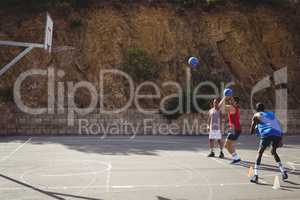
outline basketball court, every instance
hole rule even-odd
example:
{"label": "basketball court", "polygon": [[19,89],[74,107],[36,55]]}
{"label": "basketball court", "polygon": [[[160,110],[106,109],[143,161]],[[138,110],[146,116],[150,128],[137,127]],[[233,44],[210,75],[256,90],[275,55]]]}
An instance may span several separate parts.
{"label": "basketball court", "polygon": [[[270,153],[266,153],[263,158],[259,184],[251,184],[248,177],[250,167],[254,165],[256,155],[257,143],[255,136],[242,136],[238,144],[238,151],[243,161],[236,165],[229,165],[230,158],[226,151],[225,159],[207,157],[208,149],[207,136],[138,136],[134,138],[121,136],[115,137],[91,137],[69,136],[51,137],[47,136],[41,137],[0,137],[0,194],[1,200],[39,200],[54,199],[63,200],[68,199],[97,200],[111,200],[115,199],[130,200],[188,200],[237,199],[241,200],[258,199],[299,199],[300,193],[300,160],[299,156],[300,138],[295,136],[285,136],[285,147],[278,150],[284,165],[289,173],[289,179],[285,182],[280,181],[280,188],[276,190],[272,188],[276,176],[281,177],[273,158]],[[22,52],[0,69],[0,77],[4,74],[34,48],[44,48],[46,53],[65,49],[59,46],[52,50],[52,39],[54,24],[49,14],[47,13],[43,43],[38,43],[7,41],[0,41],[0,45],[5,47],[10,46],[25,48]]]}
{"label": "basketball court", "polygon": [[207,158],[207,136],[139,136],[133,139],[126,137],[108,137],[104,138],[98,137],[8,137],[0,139],[0,191],[2,200],[33,199],[88,199],[92,200],[101,199],[146,199],[168,200],[231,199],[299,199],[300,191],[300,178],[299,137],[290,136],[285,138],[285,147],[279,150],[283,163],[290,173],[288,182],[282,182],[280,177],[281,188],[277,190],[272,189],[275,176],[280,174],[269,152],[262,159],[259,184],[251,184],[247,175],[256,155],[257,142],[255,136],[242,136],[238,146],[243,162],[237,165],[230,165],[227,152],[225,159],[213,158]]}

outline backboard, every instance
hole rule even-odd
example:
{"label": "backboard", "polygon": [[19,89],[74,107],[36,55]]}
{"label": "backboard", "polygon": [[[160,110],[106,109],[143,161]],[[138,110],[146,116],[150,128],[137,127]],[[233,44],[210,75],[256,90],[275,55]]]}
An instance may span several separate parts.
{"label": "backboard", "polygon": [[16,41],[4,41],[0,40],[0,46],[4,46],[25,47],[25,49],[20,53],[11,61],[7,64],[2,67],[2,69],[0,65],[0,76],[2,76],[4,74],[14,65],[34,48],[43,48],[50,53],[51,53],[52,47],[53,27],[53,21],[50,16],[48,12],[47,11],[46,17],[45,36],[44,40],[44,44],[36,43],[14,42]]}
{"label": "backboard", "polygon": [[44,45],[44,49],[48,51],[50,53],[51,53],[52,45],[53,29],[53,21],[50,16],[48,12],[47,11],[46,18],[45,34]]}

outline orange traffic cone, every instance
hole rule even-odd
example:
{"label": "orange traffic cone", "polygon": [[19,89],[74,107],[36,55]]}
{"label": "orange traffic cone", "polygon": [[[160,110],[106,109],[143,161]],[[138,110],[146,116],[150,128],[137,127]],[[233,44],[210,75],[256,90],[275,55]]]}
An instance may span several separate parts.
{"label": "orange traffic cone", "polygon": [[278,175],[276,177],[275,175],[274,183],[272,188],[276,190],[279,189],[280,189],[280,183]]}

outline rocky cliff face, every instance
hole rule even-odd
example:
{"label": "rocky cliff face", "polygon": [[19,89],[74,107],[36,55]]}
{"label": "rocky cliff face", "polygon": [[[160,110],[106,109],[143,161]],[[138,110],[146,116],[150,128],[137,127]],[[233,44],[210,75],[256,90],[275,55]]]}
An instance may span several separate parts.
{"label": "rocky cliff face", "polygon": [[[66,75],[62,78],[58,78],[57,81],[75,81],[86,80],[98,85],[99,71],[103,69],[120,68],[126,58],[126,51],[131,47],[144,49],[151,59],[160,67],[159,76],[156,80],[158,84],[168,80],[172,80],[184,83],[184,72],[187,58],[191,55],[198,56],[201,60],[202,66],[194,71],[193,77],[195,82],[210,80],[218,83],[236,81],[235,89],[242,98],[244,106],[249,106],[249,97],[252,87],[264,77],[283,67],[288,67],[289,107],[295,109],[300,103],[300,89],[298,78],[300,74],[299,66],[300,58],[299,44],[300,38],[300,27],[298,19],[300,9],[288,10],[275,10],[269,7],[262,6],[245,10],[242,5],[229,4],[217,9],[206,11],[201,9],[179,10],[168,4],[152,6],[148,6],[141,4],[130,5],[117,6],[107,5],[81,10],[72,10],[66,14],[56,11],[50,11],[55,22],[54,43],[54,52],[50,55],[45,54],[43,50],[36,49],[27,56],[5,75],[0,80],[0,88],[12,88],[14,81],[22,71],[32,68],[40,68],[45,69],[50,66],[64,70]],[[39,42],[43,40],[44,18],[44,13],[15,15],[16,13],[1,11],[0,26],[0,39],[7,40]],[[46,91],[47,87],[45,79],[38,77],[25,82],[23,86],[24,99],[28,104],[36,106],[46,104],[47,100]],[[106,105],[110,107],[119,107],[126,101],[126,87],[121,79],[117,77],[106,77],[107,87],[105,93],[107,97]],[[3,64],[9,61],[20,50],[16,48],[6,48],[0,47],[0,63]],[[274,103],[273,90],[268,89],[261,92],[257,95],[257,99],[262,98],[270,104]],[[88,101],[86,92],[82,91],[78,95],[78,102],[84,104]],[[164,95],[168,92],[163,90]]]}

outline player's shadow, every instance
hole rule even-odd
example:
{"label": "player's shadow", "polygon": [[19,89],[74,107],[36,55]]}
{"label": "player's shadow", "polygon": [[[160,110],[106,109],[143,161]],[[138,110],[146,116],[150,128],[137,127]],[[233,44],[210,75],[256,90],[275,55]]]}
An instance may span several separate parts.
{"label": "player's shadow", "polygon": [[[278,171],[278,167],[273,165],[263,164],[261,164],[259,169],[265,171],[279,172]],[[255,164],[254,162],[248,161],[243,161],[238,164],[237,165],[248,168],[250,168],[250,166],[254,166]],[[296,175],[300,175],[300,171],[298,170],[294,170],[287,167],[284,168],[289,171],[287,172],[290,174]]]}
{"label": "player's shadow", "polygon": [[[279,172],[278,171],[278,167],[273,165],[263,164],[261,164],[259,169],[265,171]],[[252,165],[252,168],[255,164],[254,162],[248,161],[244,161],[244,160],[239,163],[233,165],[241,166],[246,168],[250,168]],[[289,171],[287,172],[290,174],[296,175],[300,175],[300,170],[291,169],[287,167],[284,168]],[[231,159],[227,158],[222,158],[225,160],[231,161]]]}
{"label": "player's shadow", "polygon": [[[157,196],[157,200],[171,200],[171,199],[160,196]],[[181,199],[184,200],[186,199]]]}
{"label": "player's shadow", "polygon": [[300,186],[300,184],[292,181],[287,180],[284,182],[290,183],[288,184]]}
{"label": "player's shadow", "polygon": [[171,199],[160,196],[157,196],[157,199],[160,200],[171,200]]}
{"label": "player's shadow", "polygon": [[59,196],[61,196],[70,197],[75,199],[90,200],[103,200],[101,199],[88,197],[76,195],[61,193],[53,192],[40,189],[36,187],[20,181],[4,175],[2,174],[0,174],[1,179],[2,178],[10,181],[20,185],[31,189],[35,191],[45,195],[54,199],[61,200],[67,200],[64,198]]}

